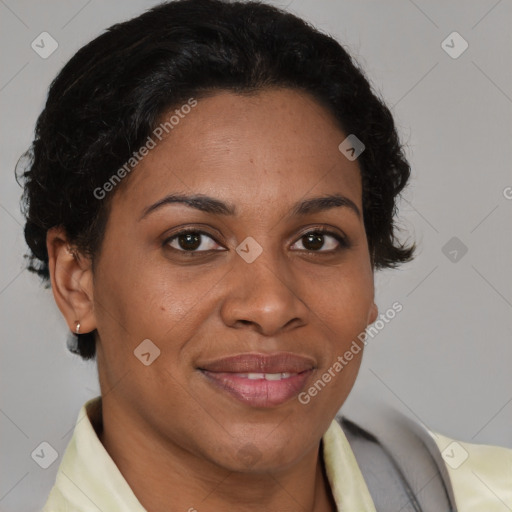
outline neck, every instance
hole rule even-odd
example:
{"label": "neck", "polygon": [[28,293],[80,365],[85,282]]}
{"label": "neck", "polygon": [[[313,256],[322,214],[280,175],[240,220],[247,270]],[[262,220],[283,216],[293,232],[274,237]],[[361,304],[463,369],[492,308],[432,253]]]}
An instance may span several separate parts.
{"label": "neck", "polygon": [[148,429],[131,418],[124,417],[112,402],[108,407],[102,406],[103,427],[98,429],[98,437],[143,507],[152,512],[169,512],[169,503],[173,504],[172,511],[202,512],[234,509],[240,512],[267,511],[294,512],[298,510],[310,512],[331,512],[336,510],[324,468],[320,442],[294,465],[284,470],[272,472],[232,472],[196,455],[171,442],[158,439],[148,434]]}

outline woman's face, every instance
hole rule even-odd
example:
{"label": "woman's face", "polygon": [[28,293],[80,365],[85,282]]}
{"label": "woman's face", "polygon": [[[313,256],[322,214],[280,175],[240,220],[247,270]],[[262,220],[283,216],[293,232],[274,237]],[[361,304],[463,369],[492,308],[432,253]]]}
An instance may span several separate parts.
{"label": "woman's face", "polygon": [[[260,471],[287,467],[316,445],[351,390],[361,362],[361,350],[338,371],[333,369],[376,314],[372,271],[362,215],[362,187],[357,161],[349,161],[337,148],[346,137],[323,107],[303,93],[281,88],[246,97],[226,92],[201,100],[137,166],[115,194],[101,252],[96,262],[93,289],[95,325],[98,331],[98,366],[105,407],[113,407],[125,422],[169,446],[234,471]],[[307,391],[327,372],[331,379],[311,393]]]}

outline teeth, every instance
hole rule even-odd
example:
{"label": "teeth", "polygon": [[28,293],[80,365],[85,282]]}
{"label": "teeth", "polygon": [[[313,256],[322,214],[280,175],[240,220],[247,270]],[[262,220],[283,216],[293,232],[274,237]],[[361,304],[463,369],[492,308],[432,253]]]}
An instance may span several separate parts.
{"label": "teeth", "polygon": [[271,374],[265,374],[265,379],[274,381],[281,380],[282,378],[282,374],[280,373],[275,373]]}
{"label": "teeth", "polygon": [[248,372],[247,377],[249,380],[254,380],[263,379],[265,378],[265,374],[261,373],[249,373]]}
{"label": "teeth", "polygon": [[292,374],[287,372],[281,373],[257,373],[239,374],[240,377],[246,378],[250,380],[260,380],[262,379],[274,381],[290,378]]}

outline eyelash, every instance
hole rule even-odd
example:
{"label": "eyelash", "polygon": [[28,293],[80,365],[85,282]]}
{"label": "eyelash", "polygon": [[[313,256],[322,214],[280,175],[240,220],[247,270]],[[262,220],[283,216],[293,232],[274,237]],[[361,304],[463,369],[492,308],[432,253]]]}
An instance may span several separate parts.
{"label": "eyelash", "polygon": [[[324,227],[319,226],[310,229],[300,235],[292,245],[294,245],[306,236],[310,234],[318,234],[330,236],[334,238],[338,242],[339,246],[335,249],[326,251],[318,250],[300,250],[300,252],[306,252],[309,254],[332,254],[340,251],[344,249],[348,249],[350,245],[349,241],[343,236]],[[179,253],[192,256],[198,254],[206,254],[214,252],[222,252],[218,249],[214,249],[199,251],[196,250],[188,251],[171,247],[170,244],[173,240],[178,239],[180,236],[192,233],[205,236],[213,240],[216,244],[220,245],[210,233],[196,228],[186,228],[174,234],[170,237],[164,240],[163,245]]]}

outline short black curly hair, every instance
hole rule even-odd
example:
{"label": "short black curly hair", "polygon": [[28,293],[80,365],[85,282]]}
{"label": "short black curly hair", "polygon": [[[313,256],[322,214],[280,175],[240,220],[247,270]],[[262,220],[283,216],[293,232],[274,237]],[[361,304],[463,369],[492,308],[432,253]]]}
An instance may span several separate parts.
{"label": "short black curly hair", "polygon": [[[201,98],[221,89],[245,95],[276,86],[306,91],[331,112],[346,134],[355,134],[367,148],[358,158],[363,186],[363,215],[373,269],[394,267],[413,258],[415,246],[399,242],[396,236],[396,199],[410,177],[410,168],[399,140],[392,115],[346,50],[332,38],[290,13],[258,1],[198,0],[178,0],[161,4],[133,19],[115,25],[79,50],[60,72],[51,85],[45,107],[37,121],[34,140],[26,154],[28,161],[21,174],[24,188],[22,208],[26,217],[25,238],[29,248],[29,268],[49,283],[48,255],[45,240],[49,229],[56,226],[64,227],[70,241],[78,250],[94,259],[99,252],[108,217],[111,195],[102,201],[94,194],[151,134],[163,113],[192,97]],[[95,358],[95,336],[94,332],[77,336],[76,353],[86,360]]]}

